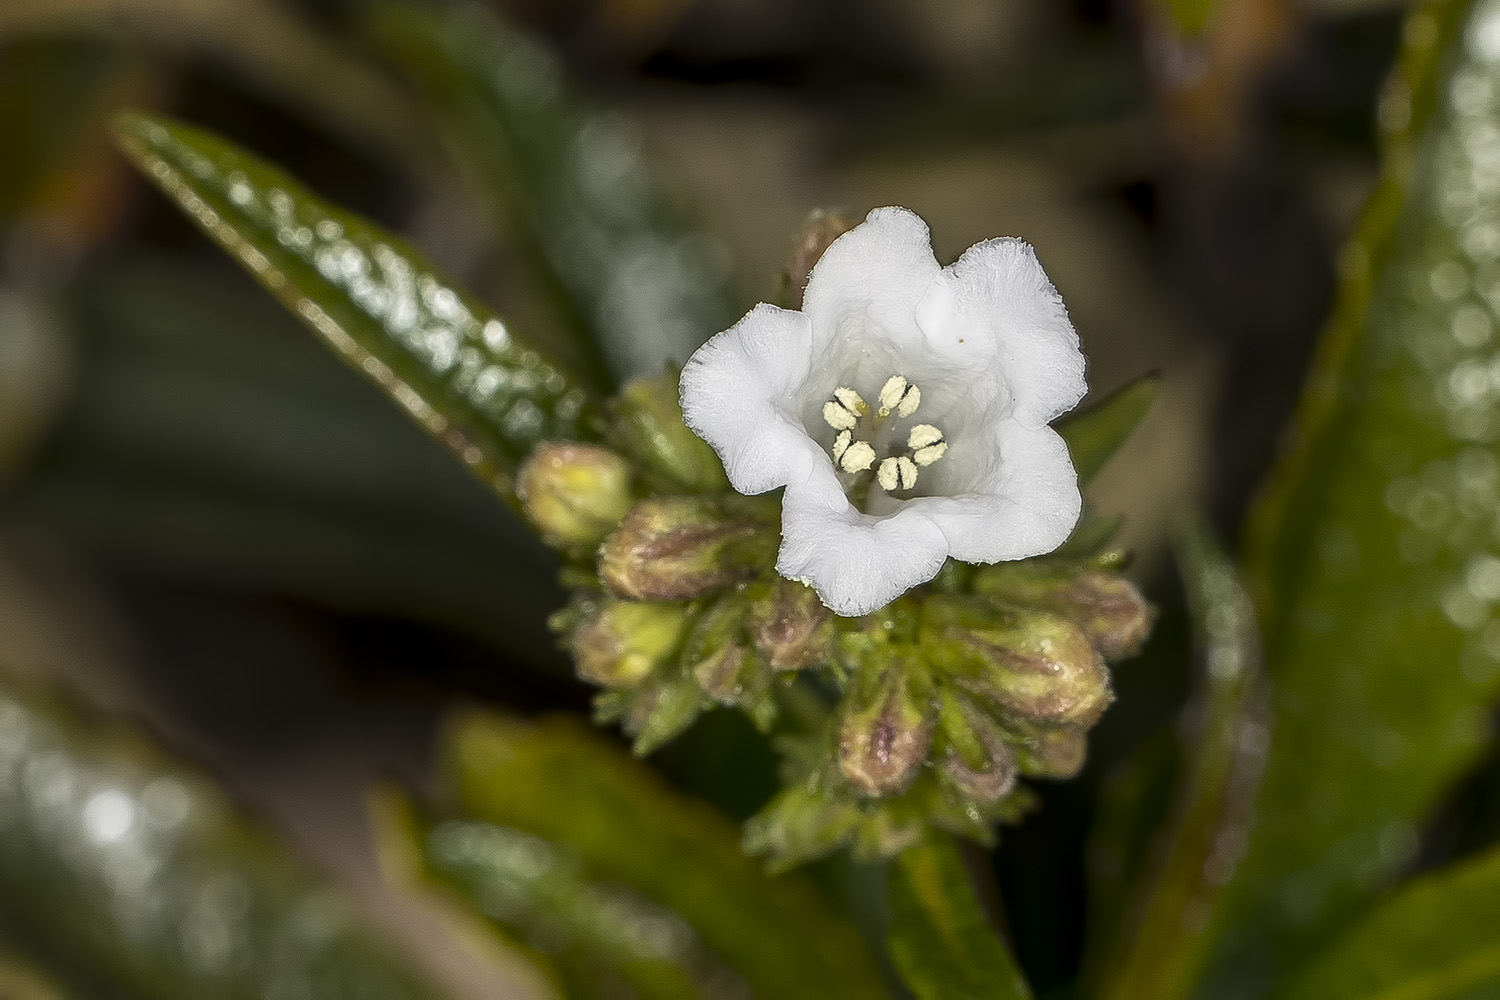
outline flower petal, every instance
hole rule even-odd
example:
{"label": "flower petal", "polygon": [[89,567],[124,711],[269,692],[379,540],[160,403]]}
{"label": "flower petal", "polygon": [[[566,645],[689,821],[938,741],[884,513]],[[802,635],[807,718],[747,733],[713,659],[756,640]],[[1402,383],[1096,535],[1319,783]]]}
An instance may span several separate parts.
{"label": "flower petal", "polygon": [[733,327],[713,337],[687,361],[680,379],[680,398],[686,424],[716,450],[735,489],[744,494],[759,494],[807,476],[810,466],[829,463],[820,446],[808,436],[796,415],[801,404],[794,392],[806,378],[810,360],[811,327],[805,314],[762,303],[753,309]]}
{"label": "flower petal", "polygon": [[1033,248],[1019,239],[1003,238],[979,242],[964,253],[931,288],[918,310],[919,321],[935,349],[951,351],[956,343],[987,342],[993,357],[991,363],[1005,381],[1014,402],[1013,415],[1031,426],[1043,425],[1075,406],[1086,393],[1084,357],[1061,297],[1039,263]]}
{"label": "flower petal", "polygon": [[930,230],[921,218],[906,208],[888,207],[871,210],[865,221],[836,239],[813,268],[804,295],[803,310],[812,321],[816,348],[821,350],[826,342],[865,334],[865,321],[872,321],[882,333],[911,342],[921,336],[915,324],[916,308],[932,281],[942,271],[931,249]]}
{"label": "flower petal", "polygon": [[913,587],[934,578],[948,556],[948,541],[937,525],[917,511],[905,510],[881,519],[861,514],[851,506],[830,468],[816,471],[804,481],[789,485],[783,499],[782,544],[776,567],[780,575],[808,583],[816,590],[825,605],[839,615],[853,617],[876,611]]}
{"label": "flower petal", "polygon": [[1050,552],[1065,542],[1079,519],[1082,503],[1075,472],[1064,440],[1049,427],[1030,428],[1014,420],[1004,421],[995,435],[1000,460],[982,490],[960,496],[924,497],[911,501],[902,512],[917,511],[942,530],[952,557],[966,562],[985,563],[1022,559]]}

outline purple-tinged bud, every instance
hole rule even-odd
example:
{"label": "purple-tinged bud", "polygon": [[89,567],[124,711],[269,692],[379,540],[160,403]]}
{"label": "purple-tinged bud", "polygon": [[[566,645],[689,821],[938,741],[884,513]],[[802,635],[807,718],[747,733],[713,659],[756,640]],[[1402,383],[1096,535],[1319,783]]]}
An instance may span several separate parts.
{"label": "purple-tinged bud", "polygon": [[1135,656],[1149,636],[1154,620],[1154,611],[1132,582],[1120,575],[1095,569],[1061,572],[1056,569],[1030,570],[1024,563],[983,570],[975,584],[979,591],[1053,611],[1071,619],[1079,625],[1106,660],[1115,661]]}
{"label": "purple-tinged bud", "polygon": [[1065,727],[1056,729],[1039,729],[1026,735],[1023,740],[1014,744],[1017,766],[1022,774],[1033,777],[1064,780],[1074,778],[1082,769],[1086,760],[1088,733],[1087,727]]}
{"label": "purple-tinged bud", "polygon": [[611,600],[605,599],[586,611],[572,635],[571,648],[580,677],[601,686],[613,688],[629,688],[637,686],[656,670],[670,662],[680,647],[688,626],[688,610],[685,605]]}
{"label": "purple-tinged bud", "polygon": [[613,451],[586,444],[549,442],[537,446],[519,469],[516,493],[526,516],[549,545],[577,556],[592,551],[620,522],[632,505],[630,465]]}
{"label": "purple-tinged bud", "polygon": [[1060,615],[1029,608],[994,609],[987,615],[971,606],[958,606],[935,599],[929,601],[929,616],[922,646],[929,663],[950,676],[953,684],[1003,714],[1047,724],[1092,725],[1112,700],[1109,675],[1104,663],[1084,632],[1074,623]]}
{"label": "purple-tinged bud", "polygon": [[1017,770],[1014,752],[1005,742],[995,722],[973,706],[950,692],[945,692],[940,701],[940,728],[946,744],[940,772],[953,787],[963,794],[984,804],[997,803],[1014,789]]}
{"label": "purple-tinged bud", "polygon": [[769,596],[752,604],[747,614],[746,623],[755,646],[773,668],[779,670],[795,670],[819,665],[827,660],[835,630],[832,614],[808,585],[777,577]]}
{"label": "purple-tinged bud", "polygon": [[803,293],[812,269],[833,241],[856,226],[859,220],[837,211],[816,209],[809,214],[797,236],[784,278],[784,304],[794,308],[800,306]]}
{"label": "purple-tinged bud", "polygon": [[857,792],[866,796],[884,796],[900,792],[909,784],[924,761],[931,746],[935,714],[924,685],[897,663],[890,663],[866,693],[851,689],[841,706],[838,733],[838,759],[841,773]]}
{"label": "purple-tinged bud", "polygon": [[648,473],[671,489],[680,489],[692,493],[714,493],[729,490],[729,485],[720,460],[709,445],[686,427],[679,400],[678,374],[674,372],[629,382],[609,406],[614,417],[613,436],[622,449],[640,461]]}
{"label": "purple-tinged bud", "polygon": [[776,540],[767,525],[726,513],[716,502],[693,497],[667,497],[644,500],[631,509],[617,530],[606,539],[599,552],[598,568],[602,582],[618,596],[639,600],[688,600],[708,595],[757,572],[773,550]]}

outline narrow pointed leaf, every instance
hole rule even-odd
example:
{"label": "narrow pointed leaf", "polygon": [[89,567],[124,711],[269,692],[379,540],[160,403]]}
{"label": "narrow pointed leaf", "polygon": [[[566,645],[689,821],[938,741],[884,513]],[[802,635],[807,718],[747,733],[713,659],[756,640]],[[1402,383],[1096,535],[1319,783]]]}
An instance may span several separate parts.
{"label": "narrow pointed leaf", "polygon": [[1157,392],[1159,380],[1156,375],[1141,377],[1102,401],[1057,422],[1056,428],[1067,443],[1080,482],[1086,482],[1098,472],[1124,443],[1149,411]]}
{"label": "narrow pointed leaf", "polygon": [[372,20],[373,33],[423,92],[450,140],[449,145],[507,217],[520,224],[578,328],[591,338],[617,379],[656,373],[668,359],[681,363],[701,343],[730,324],[743,307],[730,293],[722,247],[691,225],[647,167],[637,129],[620,114],[589,107],[568,83],[564,68],[542,43],[506,25],[493,10],[464,2],[441,8],[415,4],[381,4]]}
{"label": "narrow pointed leaf", "polygon": [[671,791],[651,771],[583,725],[564,717],[528,724],[475,715],[458,722],[447,744],[447,769],[464,817],[516,830],[572,850],[595,877],[617,881],[686,920],[706,949],[746,981],[757,996],[810,1000],[835,996],[884,997],[873,961],[853,927],[831,911],[811,884],[797,874],[770,876],[741,852],[736,828],[706,806]]}
{"label": "narrow pointed leaf", "polygon": [[1364,918],[1277,994],[1278,1000],[1475,1000],[1500,994],[1500,851],[1492,850],[1484,856],[1413,880]]}
{"label": "narrow pointed leaf", "polygon": [[597,427],[585,392],[564,372],[521,343],[497,317],[439,275],[415,250],[371,223],[331,206],[282,172],[212,134],[142,114],[128,114],[116,125],[120,144],[136,165],[211,237],[348,363],[360,370],[503,497],[511,499],[515,466],[539,440],[597,437]]}
{"label": "narrow pointed leaf", "polygon": [[1215,957],[1198,995],[1224,999],[1257,994],[1367,910],[1416,854],[1421,823],[1439,798],[1485,749],[1492,706],[1500,695],[1500,620],[1494,613],[1500,562],[1494,554],[1493,515],[1500,496],[1499,411],[1490,372],[1496,322],[1494,220],[1500,217],[1488,139],[1500,109],[1500,62],[1494,58],[1495,3],[1436,0],[1410,10],[1401,72],[1384,93],[1381,118],[1387,125],[1384,177],[1343,260],[1344,277],[1334,317],[1297,423],[1297,446],[1275,475],[1267,501],[1251,520],[1246,573],[1260,609],[1273,692],[1270,751],[1252,825],[1235,876],[1212,917]]}
{"label": "narrow pointed leaf", "polygon": [[1114,963],[1101,978],[1101,996],[1115,1000],[1147,996],[1164,999],[1187,995],[1203,957],[1206,927],[1202,918],[1233,871],[1235,846],[1243,840],[1269,737],[1265,724],[1266,696],[1255,610],[1235,568],[1203,528],[1186,533],[1178,547],[1179,561],[1192,612],[1203,671],[1199,691],[1190,712],[1193,734],[1183,756],[1188,770],[1154,864],[1150,866],[1133,913],[1126,917]]}
{"label": "narrow pointed leaf", "polygon": [[297,862],[244,822],[216,788],[135,737],[92,719],[85,721],[27,687],[0,676],[0,941],[64,983],[85,982],[84,996],[182,998],[295,995],[342,1000],[415,1000],[439,995],[353,917],[346,904]]}
{"label": "narrow pointed leaf", "polygon": [[890,867],[890,921],[888,945],[892,959],[902,979],[917,1000],[1029,1000],[1032,994],[1021,972],[980,907],[954,840],[936,833],[921,844],[900,854]]}

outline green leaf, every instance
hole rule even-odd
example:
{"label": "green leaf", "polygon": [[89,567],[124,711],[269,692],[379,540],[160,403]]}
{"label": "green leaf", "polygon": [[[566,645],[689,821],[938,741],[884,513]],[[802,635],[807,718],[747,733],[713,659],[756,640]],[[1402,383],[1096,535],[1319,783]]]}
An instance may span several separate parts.
{"label": "green leaf", "polygon": [[566,82],[565,69],[541,43],[507,26],[492,11],[471,3],[440,7],[388,3],[377,8],[371,30],[423,92],[443,126],[455,154],[502,210],[525,233],[577,328],[592,337],[617,379],[655,373],[667,359],[681,362],[707,338],[727,327],[744,307],[730,291],[722,247],[692,227],[648,169],[636,128],[621,115],[588,107]]}
{"label": "green leaf", "polygon": [[264,997],[286,991],[323,998],[408,1000],[439,995],[353,917],[343,900],[241,819],[217,789],[133,736],[94,719],[82,720],[30,689],[0,676],[0,942],[67,986],[79,981],[80,995],[153,998]]}
{"label": "green leaf", "polygon": [[980,907],[954,840],[946,835],[932,834],[925,842],[900,854],[891,865],[890,882],[891,922],[887,941],[891,957],[905,983],[918,1000],[1022,1000],[1033,996],[1022,974]]}
{"label": "green leaf", "polygon": [[1344,279],[1334,317],[1296,426],[1296,448],[1279,469],[1247,536],[1247,575],[1261,612],[1272,685],[1271,748],[1244,855],[1213,919],[1216,957],[1199,995],[1216,997],[1251,995],[1317,949],[1373,903],[1417,851],[1420,824],[1440,796],[1483,750],[1500,682],[1500,621],[1494,617],[1494,513],[1500,490],[1497,408],[1488,375],[1496,317],[1488,221],[1500,207],[1488,177],[1493,164],[1483,140],[1500,110],[1500,66],[1474,40],[1496,14],[1494,4],[1438,0],[1414,8],[1404,34],[1403,69],[1382,98],[1382,120],[1398,130],[1386,136],[1385,174],[1358,232],[1343,254]]}
{"label": "green leaf", "polygon": [[1058,421],[1055,427],[1067,443],[1080,483],[1086,483],[1102,468],[1128,438],[1148,412],[1155,398],[1159,383],[1159,376],[1150,375],[1140,378],[1086,409],[1069,415]]}
{"label": "green leaf", "polygon": [[1500,995],[1500,868],[1500,851],[1491,851],[1482,857],[1412,880],[1364,918],[1277,993],[1278,1000],[1477,1000]]}
{"label": "green leaf", "polygon": [[1265,725],[1266,693],[1254,607],[1234,567],[1203,528],[1183,534],[1177,550],[1203,663],[1200,689],[1190,710],[1194,733],[1183,755],[1187,770],[1168,825],[1133,912],[1127,920],[1115,956],[1102,977],[1101,996],[1123,1000],[1134,997],[1173,998],[1189,993],[1205,947],[1205,929],[1200,915],[1209,911],[1234,863],[1233,846],[1240,841],[1251,818],[1247,810],[1260,778],[1269,735]]}
{"label": "green leaf", "polygon": [[584,725],[562,716],[530,725],[477,714],[456,723],[447,742],[447,767],[465,817],[520,831],[575,851],[592,876],[621,883],[686,920],[708,951],[741,976],[757,996],[785,998],[884,997],[872,959],[853,927],[832,912],[810,883],[798,875],[768,876],[740,851],[736,828],[708,807],[672,792],[649,770]]}
{"label": "green leaf", "polygon": [[585,392],[563,371],[539,357],[486,309],[444,280],[416,251],[374,225],[327,204],[285,174],[215,136],[144,114],[124,115],[116,125],[121,146],[138,167],[247,270],[351,365],[363,372],[486,483],[511,502],[515,465],[541,440],[597,437],[599,428]]}

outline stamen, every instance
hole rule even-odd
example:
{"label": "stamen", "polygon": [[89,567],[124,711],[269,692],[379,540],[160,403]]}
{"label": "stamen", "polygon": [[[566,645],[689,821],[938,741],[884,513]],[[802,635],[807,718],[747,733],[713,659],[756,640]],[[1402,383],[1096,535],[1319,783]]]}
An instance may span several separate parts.
{"label": "stamen", "polygon": [[865,441],[854,441],[846,446],[837,458],[839,467],[845,472],[850,474],[866,471],[874,465],[876,456],[873,448]]}
{"label": "stamen", "polygon": [[852,430],[842,430],[837,435],[832,445],[832,454],[836,462],[841,459],[843,455],[853,441]]}
{"label": "stamen", "polygon": [[919,388],[901,375],[893,375],[883,386],[879,395],[880,407],[876,414],[880,417],[887,417],[894,411],[897,416],[903,418],[910,416],[919,407],[921,394]]}
{"label": "stamen", "polygon": [[947,449],[947,445],[941,430],[931,424],[921,424],[911,428],[907,441],[908,447],[913,450],[912,459],[919,466],[925,467],[931,465],[943,457]]}
{"label": "stamen", "polygon": [[825,421],[836,430],[854,429],[860,418],[870,411],[868,405],[855,390],[845,387],[839,387],[834,390],[833,397],[829,402],[825,403],[822,411]]}
{"label": "stamen", "polygon": [[882,488],[889,492],[912,489],[915,485],[918,475],[918,467],[912,459],[906,456],[884,458],[877,471],[877,481]]}

